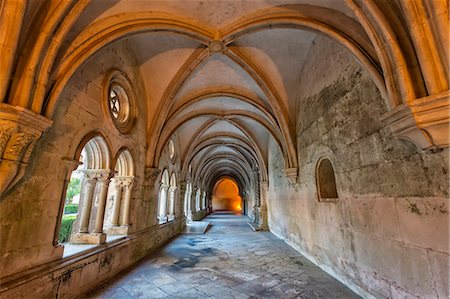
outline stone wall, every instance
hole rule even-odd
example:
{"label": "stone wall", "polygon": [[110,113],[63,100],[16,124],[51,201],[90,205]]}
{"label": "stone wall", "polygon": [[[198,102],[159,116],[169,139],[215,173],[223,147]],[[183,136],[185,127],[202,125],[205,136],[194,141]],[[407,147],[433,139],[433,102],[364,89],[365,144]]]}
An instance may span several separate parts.
{"label": "stone wall", "polygon": [[[319,37],[314,42],[300,82],[297,103],[297,133],[299,168],[298,186],[291,186],[282,172],[284,164],[280,149],[272,142],[269,157],[269,224],[271,231],[286,241],[328,272],[365,297],[384,298],[448,298],[449,233],[448,166],[448,150],[423,152],[410,142],[396,139],[380,121],[381,116],[387,111],[386,106],[370,76],[347,51],[325,37]],[[316,164],[321,156],[330,159],[334,168],[339,199],[336,203],[318,202],[315,177]]]}
{"label": "stone wall", "polygon": [[126,238],[89,251],[38,267],[2,280],[0,291],[0,298],[4,299],[15,298],[76,298],[81,294],[88,291],[127,268],[165,243],[174,235],[178,233],[185,225],[184,219],[178,219],[171,223],[150,227],[138,233],[131,235]]}
{"label": "stone wall", "polygon": [[[163,226],[157,225],[156,208],[156,199],[153,192],[149,198],[144,198],[147,121],[147,99],[140,69],[127,42],[122,41],[106,47],[89,59],[72,78],[61,96],[52,126],[43,136],[34,150],[26,176],[0,201],[0,215],[8,215],[1,218],[0,225],[1,234],[0,249],[0,292],[2,298],[64,297],[70,294],[74,296],[125,268],[150,252],[151,250],[180,232],[184,224],[184,217],[181,217],[181,203],[177,204],[179,218]],[[71,172],[68,161],[75,158],[75,153],[82,139],[93,131],[101,133],[107,142],[112,160],[123,146],[129,149],[135,163],[135,174],[136,184],[132,192],[129,234],[126,239],[104,245],[93,251],[89,251],[70,259],[62,259],[63,249],[59,244],[54,244],[57,224],[61,221],[61,207],[65,198],[64,185]],[[128,76],[133,85],[138,114],[135,126],[129,134],[121,134],[108,119],[103,107],[105,75],[112,70],[120,70]]]}

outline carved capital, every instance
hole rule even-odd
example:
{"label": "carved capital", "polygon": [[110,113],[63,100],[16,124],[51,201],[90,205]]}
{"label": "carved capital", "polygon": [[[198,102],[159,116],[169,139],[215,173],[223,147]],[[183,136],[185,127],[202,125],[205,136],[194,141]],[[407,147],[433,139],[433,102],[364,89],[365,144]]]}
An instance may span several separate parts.
{"label": "carved capital", "polygon": [[22,178],[25,173],[31,153],[37,141],[42,135],[45,130],[51,126],[52,122],[46,118],[29,110],[19,107],[12,106],[4,103],[0,103],[0,197],[9,190]]}
{"label": "carved capital", "polygon": [[180,187],[180,192],[184,193],[186,191],[187,187],[187,182],[185,181],[183,181],[179,183]]}
{"label": "carved capital", "polygon": [[450,91],[446,91],[439,94],[417,99],[411,103],[401,105],[388,112],[382,117],[382,121],[387,123],[391,130],[394,136],[411,141],[419,147],[423,149],[432,149],[449,147],[450,121],[450,117],[449,113],[450,105]]}
{"label": "carved capital", "polygon": [[109,170],[105,169],[87,169],[83,171],[86,178],[87,179],[92,179],[100,181],[108,181],[108,183],[111,177],[112,177],[114,173]]}
{"label": "carved capital", "polygon": [[157,168],[153,168],[149,167],[145,169],[145,182],[150,185],[153,186],[158,177],[161,172],[161,170]]}
{"label": "carved capital", "polygon": [[170,187],[170,185],[161,184],[160,186],[160,190],[163,190],[164,192],[168,191],[168,190]]}
{"label": "carved capital", "polygon": [[128,176],[126,177],[122,177],[123,181],[123,184],[124,188],[131,190],[133,189],[136,183],[136,181],[134,177]]}

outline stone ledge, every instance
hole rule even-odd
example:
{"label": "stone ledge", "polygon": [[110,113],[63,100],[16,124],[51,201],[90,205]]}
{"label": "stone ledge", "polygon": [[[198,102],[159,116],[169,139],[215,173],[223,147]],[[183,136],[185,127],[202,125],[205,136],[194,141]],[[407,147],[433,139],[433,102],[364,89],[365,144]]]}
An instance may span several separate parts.
{"label": "stone ledge", "polygon": [[76,233],[71,237],[70,242],[70,243],[79,244],[102,244],[106,243],[106,234],[104,233]]}
{"label": "stone ledge", "polygon": [[262,227],[259,225],[251,221],[248,221],[247,224],[251,227],[254,232],[261,231],[269,231],[269,229],[267,228]]}
{"label": "stone ledge", "polygon": [[107,234],[112,235],[127,235],[129,230],[129,227],[127,226],[112,226],[107,229]]}
{"label": "stone ledge", "polygon": [[206,232],[210,226],[210,221],[193,221],[188,224],[187,224],[185,229],[183,232],[183,234],[202,234],[206,233]]}

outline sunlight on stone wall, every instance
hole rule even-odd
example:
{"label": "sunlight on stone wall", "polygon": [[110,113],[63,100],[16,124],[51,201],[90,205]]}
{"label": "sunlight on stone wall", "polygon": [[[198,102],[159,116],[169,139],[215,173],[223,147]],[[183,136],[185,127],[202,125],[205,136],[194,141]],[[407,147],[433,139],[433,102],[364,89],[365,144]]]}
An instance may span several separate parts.
{"label": "sunlight on stone wall", "polygon": [[242,207],[241,206],[241,198],[239,195],[239,191],[238,187],[235,182],[229,179],[225,179],[220,181],[216,188],[216,192],[213,196],[213,210],[241,211]]}

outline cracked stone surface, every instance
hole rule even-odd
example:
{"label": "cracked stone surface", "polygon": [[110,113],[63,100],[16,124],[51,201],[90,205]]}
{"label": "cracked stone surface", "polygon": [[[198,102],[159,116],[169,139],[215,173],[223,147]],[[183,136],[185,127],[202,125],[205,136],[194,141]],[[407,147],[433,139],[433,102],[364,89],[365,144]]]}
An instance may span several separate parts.
{"label": "cracked stone surface", "polygon": [[249,218],[228,213],[215,213],[207,217],[213,226],[203,235],[181,235],[127,271],[115,277],[115,279],[102,286],[94,292],[87,294],[89,298],[254,298],[359,298],[357,295],[330,276],[275,236],[269,232],[253,232],[246,222]]}

